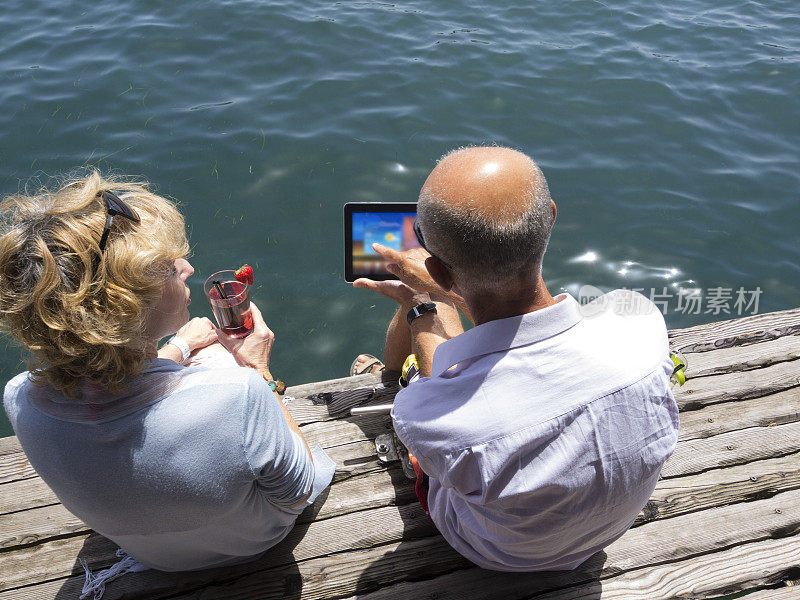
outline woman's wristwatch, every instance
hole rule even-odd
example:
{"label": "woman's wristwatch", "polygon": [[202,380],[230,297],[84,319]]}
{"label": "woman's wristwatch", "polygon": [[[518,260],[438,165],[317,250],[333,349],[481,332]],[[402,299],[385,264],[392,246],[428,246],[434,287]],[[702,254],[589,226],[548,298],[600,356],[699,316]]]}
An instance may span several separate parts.
{"label": "woman's wristwatch", "polygon": [[182,354],[182,359],[180,362],[181,364],[185,364],[189,358],[191,353],[190,347],[186,341],[182,338],[176,335],[175,335],[167,341],[167,344],[171,344],[180,350]]}

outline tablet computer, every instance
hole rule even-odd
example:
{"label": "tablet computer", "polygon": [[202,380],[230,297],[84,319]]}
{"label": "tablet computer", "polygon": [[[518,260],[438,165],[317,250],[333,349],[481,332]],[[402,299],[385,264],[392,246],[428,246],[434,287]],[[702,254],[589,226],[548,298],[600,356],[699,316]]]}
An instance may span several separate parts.
{"label": "tablet computer", "polygon": [[345,281],[352,282],[361,277],[365,277],[375,280],[397,279],[394,275],[386,271],[384,258],[372,249],[372,244],[376,242],[399,251],[420,247],[412,227],[416,218],[417,203],[347,203],[344,207],[344,232],[345,252],[344,261]]}

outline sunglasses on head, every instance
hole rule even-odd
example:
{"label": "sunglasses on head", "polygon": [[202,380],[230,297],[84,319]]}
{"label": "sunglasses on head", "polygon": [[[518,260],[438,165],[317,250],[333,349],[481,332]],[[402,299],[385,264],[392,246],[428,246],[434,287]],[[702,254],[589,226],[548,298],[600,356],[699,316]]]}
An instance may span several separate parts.
{"label": "sunglasses on head", "polygon": [[417,239],[421,247],[427,251],[430,255],[438,260],[447,268],[452,269],[453,267],[448,263],[443,260],[431,252],[425,244],[423,236],[419,226],[418,220],[416,218],[413,225],[413,229]]}
{"label": "sunglasses on head", "polygon": [[115,216],[120,216],[130,220],[136,223],[140,223],[140,218],[133,208],[132,208],[115,194],[109,191],[101,191],[99,194],[105,202],[107,211],[107,216],[104,230],[99,243],[100,253],[104,252],[110,232],[111,227]]}

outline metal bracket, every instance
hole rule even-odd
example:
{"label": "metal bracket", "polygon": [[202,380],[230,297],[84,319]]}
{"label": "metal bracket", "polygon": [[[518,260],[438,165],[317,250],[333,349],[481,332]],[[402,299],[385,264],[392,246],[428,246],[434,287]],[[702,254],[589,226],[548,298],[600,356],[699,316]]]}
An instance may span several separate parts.
{"label": "metal bracket", "polygon": [[[374,440],[377,454],[380,461],[386,463],[391,462],[400,461],[404,473],[407,478],[411,480],[416,480],[416,474],[411,463],[408,455],[408,451],[399,439],[393,429],[392,432],[378,435]],[[364,407],[358,407],[352,408],[350,412],[352,416],[371,414],[389,414],[392,408],[392,404],[383,404]]]}
{"label": "metal bracket", "polygon": [[375,440],[376,452],[380,461],[385,462],[391,462],[400,461],[404,473],[407,478],[411,480],[416,480],[416,474],[410,461],[407,450],[394,432],[377,435]]}

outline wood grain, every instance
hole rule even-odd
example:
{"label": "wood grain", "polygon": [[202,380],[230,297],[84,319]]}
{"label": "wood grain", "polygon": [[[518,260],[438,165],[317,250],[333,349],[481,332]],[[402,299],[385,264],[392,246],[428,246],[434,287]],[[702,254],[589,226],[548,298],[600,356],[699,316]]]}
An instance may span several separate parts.
{"label": "wood grain", "polygon": [[28,461],[24,453],[19,451],[0,456],[0,490],[2,490],[2,484],[37,476],[35,471]]}
{"label": "wood grain", "polygon": [[[365,516],[356,527],[336,527],[345,520],[330,519],[323,521],[325,533],[313,531],[314,524],[293,534],[306,537],[294,546],[296,538],[285,540],[263,559],[250,564],[223,570],[225,581],[210,587],[208,583],[221,576],[220,570],[168,575],[155,572],[128,575],[111,587],[108,598],[160,598],[195,585],[198,590],[180,598],[281,598],[285,589],[302,589],[302,598],[327,598],[362,593],[403,580],[445,573],[467,565],[437,536],[408,541],[415,536],[403,531],[409,524],[398,514],[379,509],[355,514]],[[800,528],[800,489],[779,494],[772,498],[722,507],[649,523],[633,529],[606,548],[601,569],[609,574],[681,559],[750,542],[796,535]],[[76,537],[0,554],[0,573],[13,573],[24,564],[32,574],[31,582],[54,578],[56,565],[61,564],[61,578],[76,571],[75,558],[82,548]],[[112,559],[109,548],[99,554],[94,550],[103,543],[94,539],[89,550],[83,548],[81,555],[95,567],[108,565]],[[419,522],[424,516],[417,504],[407,509],[419,523],[410,525],[417,534],[424,534],[429,526]],[[343,550],[330,554],[327,542]],[[587,563],[586,568],[599,572],[599,565]],[[380,518],[369,518],[380,511],[384,511]],[[237,578],[248,568],[251,572]],[[383,545],[373,547],[378,539]],[[36,573],[37,569],[44,569],[46,573]],[[349,515],[341,519],[355,520]],[[740,524],[735,529],[730,523]]]}
{"label": "wood grain", "polygon": [[390,372],[379,374],[369,374],[301,385],[288,388],[284,396],[292,398],[287,405],[296,422],[300,425],[318,421],[330,420],[348,416],[351,408],[366,404],[390,402],[399,389],[398,379],[399,374]]}
{"label": "wood grain", "polygon": [[800,421],[800,388],[794,388],[759,398],[710,405],[698,410],[681,412],[680,418],[679,441],[710,436],[756,426],[776,425]]}
{"label": "wood grain", "polygon": [[[645,525],[632,530],[623,538],[606,548],[605,553],[587,561],[582,571],[584,580],[590,580],[603,573],[607,575],[662,562],[671,562],[706,552],[723,549],[750,540],[768,539],[775,530],[772,526],[797,528],[800,523],[800,492],[789,492],[777,503],[771,504],[767,501],[748,503],[746,509],[738,505]],[[301,570],[303,599],[321,599],[341,596],[349,587],[351,594],[368,592],[371,587],[377,588],[384,581],[382,577],[407,579],[408,575],[395,569],[388,570],[380,563],[364,577],[364,566],[355,566],[360,576],[356,581],[342,574],[332,578],[326,569],[341,569],[344,565],[341,560],[318,559],[299,566]],[[269,597],[262,594],[273,581],[272,574],[268,571],[251,574],[234,585],[207,588],[202,591],[179,596],[181,600],[197,599],[210,600],[217,599],[236,600]],[[561,587],[576,583],[575,572],[556,575],[551,582],[551,587]],[[730,519],[749,514],[747,526],[737,533],[724,526]],[[427,563],[424,578],[438,570],[440,565]],[[783,519],[784,513],[778,506],[795,513],[794,518]],[[469,589],[469,585],[460,585],[458,589],[462,593]],[[329,585],[318,586],[319,578]]]}
{"label": "wood grain", "polygon": [[679,444],[673,454],[664,465],[661,473],[664,478],[701,472],[706,470],[742,464],[771,457],[777,457],[800,452],[800,421],[772,427],[756,427],[725,433],[707,438],[688,440]]}
{"label": "wood grain", "polygon": [[750,371],[743,371],[690,379],[681,387],[673,390],[675,398],[680,410],[695,410],[707,405],[764,396],[782,391],[800,385],[800,359],[776,364]]}
{"label": "wood grain", "polygon": [[668,518],[710,508],[769,497],[781,492],[800,488],[800,452],[783,457],[757,461],[722,469],[716,469],[699,474],[660,480],[650,499],[635,522],[640,523],[662,518]]}
{"label": "wood grain", "polygon": [[698,377],[753,369],[767,366],[800,358],[800,334],[754,344],[742,346],[736,346],[703,352],[689,353],[684,354],[687,364],[685,372],[687,379]]}
{"label": "wood grain", "polygon": [[20,452],[22,451],[21,447],[18,440],[15,436],[9,436],[11,437],[0,438],[0,456]]}
{"label": "wood grain", "polygon": [[745,345],[779,338],[788,335],[797,335],[800,331],[800,308],[793,309],[709,323],[688,328],[669,331],[670,347],[685,352],[697,352],[711,350],[738,345]]}
{"label": "wood grain", "polygon": [[[731,549],[662,565],[642,568],[602,578],[595,577],[584,583],[570,585],[572,580],[587,579],[590,574],[558,575],[541,573],[517,574],[491,572],[476,568],[464,569],[425,581],[403,582],[366,595],[352,596],[345,600],[393,600],[401,598],[434,598],[438,600],[484,600],[488,598],[502,598],[506,600],[523,600],[535,595],[536,600],[680,600],[688,598],[710,598],[718,595],[773,584],[784,579],[789,568],[800,561],[800,539],[793,538],[789,540],[771,540],[741,545]],[[560,585],[571,586],[565,589],[542,594],[538,593]]]}

